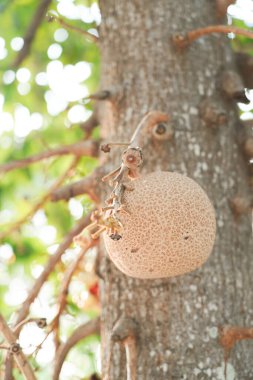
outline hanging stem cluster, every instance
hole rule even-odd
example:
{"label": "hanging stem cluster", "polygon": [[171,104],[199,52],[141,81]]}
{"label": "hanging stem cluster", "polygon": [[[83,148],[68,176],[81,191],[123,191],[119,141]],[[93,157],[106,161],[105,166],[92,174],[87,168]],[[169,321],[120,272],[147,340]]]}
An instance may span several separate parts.
{"label": "hanging stem cluster", "polygon": [[108,143],[101,146],[101,150],[108,154],[113,146],[126,146],[127,148],[122,155],[122,161],[120,166],[102,178],[102,182],[107,182],[114,188],[105,202],[105,206],[100,209],[93,212],[91,219],[92,223],[85,229],[91,232],[91,237],[95,239],[98,238],[101,233],[106,231],[113,240],[119,240],[122,236],[123,226],[120,220],[120,213],[127,213],[122,202],[122,198],[125,190],[131,191],[133,188],[131,181],[139,177],[139,169],[143,161],[142,147],[146,134],[152,134],[153,128],[157,129],[157,126],[161,125],[165,128],[162,128],[164,134],[167,133],[168,126],[160,123],[166,123],[169,119],[168,115],[159,111],[152,111],[147,113],[138,125],[130,141],[131,142]]}

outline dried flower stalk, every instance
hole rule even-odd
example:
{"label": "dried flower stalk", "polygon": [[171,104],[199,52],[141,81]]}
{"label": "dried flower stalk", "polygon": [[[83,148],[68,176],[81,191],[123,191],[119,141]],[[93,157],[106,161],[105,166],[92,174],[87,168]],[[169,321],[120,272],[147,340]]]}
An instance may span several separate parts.
{"label": "dried flower stalk", "polygon": [[109,236],[114,240],[118,240],[122,238],[123,226],[120,220],[120,213],[127,213],[122,202],[124,191],[131,191],[133,188],[131,181],[139,177],[139,169],[143,162],[143,156],[141,147],[147,134],[151,134],[154,127],[161,123],[167,122],[169,119],[168,115],[159,111],[151,111],[145,115],[137,127],[130,141],[130,142],[109,143],[101,145],[101,150],[108,154],[113,146],[127,146],[126,150],[122,153],[122,161],[120,166],[102,178],[102,182],[108,182],[113,188],[112,192],[105,201],[105,207],[92,213],[91,219],[92,223],[85,229],[90,232],[93,239],[98,238],[101,233],[106,231]]}

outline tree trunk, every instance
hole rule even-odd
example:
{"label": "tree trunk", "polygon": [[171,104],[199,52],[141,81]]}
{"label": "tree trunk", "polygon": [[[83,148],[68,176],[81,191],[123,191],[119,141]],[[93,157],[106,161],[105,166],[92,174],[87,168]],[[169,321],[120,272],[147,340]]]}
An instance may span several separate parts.
{"label": "tree trunk", "polygon": [[[249,213],[236,218],[228,202],[237,195],[248,198],[250,193],[246,159],[243,154],[239,139],[241,126],[238,119],[236,102],[226,98],[221,89],[221,76],[224,69],[234,69],[235,63],[228,39],[225,35],[211,35],[200,38],[183,50],[177,50],[170,41],[173,35],[209,25],[217,24],[214,1],[180,0],[144,0],[100,0],[102,23],[100,28],[102,61],[101,89],[117,89],[118,93],[111,101],[103,101],[102,124],[102,136],[107,141],[128,141],[136,126],[147,111],[158,110],[169,113],[174,132],[174,140],[155,145],[150,143],[145,146],[143,173],[159,170],[174,171],[185,174],[194,179],[205,189],[215,207],[217,220],[217,235],[214,249],[207,263],[196,271],[179,277],[157,280],[139,280],[128,277],[118,271],[104,252],[100,258],[102,317],[102,352],[103,372],[111,360],[110,380],[126,379],[125,353],[118,344],[114,343],[111,358],[109,358],[110,334],[115,323],[121,316],[132,318],[138,323],[137,360],[137,380],[215,379],[240,380],[253,378],[252,358],[253,352],[253,341],[238,342],[229,357],[225,377],[224,362],[224,352],[218,340],[218,328],[227,324],[249,326],[253,316],[252,292],[253,284],[253,272],[251,226]],[[108,171],[120,165],[120,152],[112,153],[106,164]],[[205,107],[212,105],[217,118],[210,123],[205,116]]]}

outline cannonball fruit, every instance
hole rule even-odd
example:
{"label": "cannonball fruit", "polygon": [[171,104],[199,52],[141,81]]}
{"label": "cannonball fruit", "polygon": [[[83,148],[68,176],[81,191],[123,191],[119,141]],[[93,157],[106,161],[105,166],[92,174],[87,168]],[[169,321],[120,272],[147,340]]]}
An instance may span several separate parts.
{"label": "cannonball fruit", "polygon": [[134,190],[126,189],[123,194],[122,203],[127,213],[120,212],[120,220],[123,226],[122,238],[118,240],[112,240],[108,234],[103,233],[106,249],[111,259],[119,270],[128,275],[136,278],[151,279],[169,277],[180,275],[190,272],[201,266],[208,259],[213,247],[216,228],[215,213],[212,205],[206,193],[196,182],[186,176],[172,172],[155,172],[140,177],[130,183]]}

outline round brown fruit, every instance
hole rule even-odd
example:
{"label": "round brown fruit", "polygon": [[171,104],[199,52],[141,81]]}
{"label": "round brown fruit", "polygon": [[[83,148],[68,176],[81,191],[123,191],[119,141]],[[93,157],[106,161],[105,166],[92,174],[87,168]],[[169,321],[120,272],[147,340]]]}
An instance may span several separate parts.
{"label": "round brown fruit", "polygon": [[125,190],[122,201],[127,213],[120,213],[120,220],[123,226],[122,238],[118,240],[113,240],[105,233],[103,234],[106,248],[111,259],[119,270],[130,276],[138,278],[147,279],[170,277],[184,274],[192,271],[201,266],[208,258],[212,250],[214,242],[216,229],[215,213],[212,205],[206,193],[196,182],[186,176],[172,172],[155,172],[141,177],[131,182],[133,191]]}

